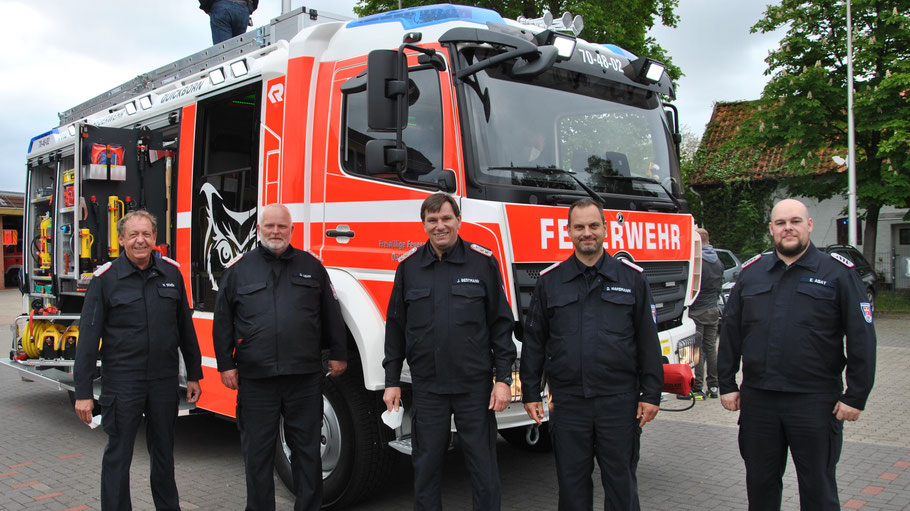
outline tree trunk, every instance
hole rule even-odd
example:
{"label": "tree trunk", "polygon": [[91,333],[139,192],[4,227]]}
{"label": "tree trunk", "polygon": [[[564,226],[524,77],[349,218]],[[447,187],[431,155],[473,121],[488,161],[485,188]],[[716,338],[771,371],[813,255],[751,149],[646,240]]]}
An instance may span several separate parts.
{"label": "tree trunk", "polygon": [[875,257],[876,253],[877,229],[881,206],[879,205],[867,207],[866,212],[865,224],[863,232],[863,256],[875,267],[876,261]]}

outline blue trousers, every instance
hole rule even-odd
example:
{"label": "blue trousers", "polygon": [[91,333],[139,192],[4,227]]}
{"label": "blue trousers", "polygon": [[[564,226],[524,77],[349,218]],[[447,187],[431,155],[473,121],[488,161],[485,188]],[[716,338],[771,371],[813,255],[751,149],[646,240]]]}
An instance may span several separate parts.
{"label": "blue trousers", "polygon": [[788,448],[793,458],[797,474],[801,509],[807,511],[840,510],[836,479],[836,465],[841,455],[843,424],[831,413],[840,397],[840,393],[792,393],[761,390],[743,386],[741,390],[741,404],[739,440],[740,451],[745,463],[749,511],[777,511],[781,508],[782,480],[786,467]]}
{"label": "blue trousers", "polygon": [[497,428],[494,412],[488,409],[491,389],[457,394],[438,394],[421,390],[415,386],[413,393],[412,426],[412,461],[414,468],[415,510],[424,511],[430,510],[437,511],[442,509],[441,496],[442,464],[449,440],[451,419],[453,415],[472,485],[472,508],[476,511],[496,511],[500,510],[501,490],[496,455]]}
{"label": "blue trousers", "polygon": [[178,380],[174,377],[156,380],[120,381],[104,380],[99,403],[102,408],[102,427],[110,437],[103,453],[101,483],[101,506],[103,511],[131,511],[130,482],[129,474],[137,431],[144,413],[147,421],[146,441],[150,459],[150,486],[156,510],[180,510],[174,471],[174,432],[178,403]]}
{"label": "blue trousers", "polygon": [[275,448],[278,437],[280,417],[284,418],[285,439],[291,450],[291,467],[295,496],[295,511],[318,511],[322,501],[322,468],[320,446],[323,406],[321,390],[321,373],[306,375],[292,375],[255,379],[241,377],[239,385],[237,415],[246,472],[247,492],[247,511],[275,511],[275,493],[273,476]]}
{"label": "blue trousers", "polygon": [[209,13],[213,44],[214,45],[241,34],[245,33],[249,23],[250,13],[249,9],[245,5],[225,0],[215,1]]}
{"label": "blue trousers", "polygon": [[639,455],[641,429],[636,418],[639,397],[631,392],[615,395],[586,398],[581,396],[565,395],[552,396],[549,426],[553,441],[559,487],[559,499],[558,510],[563,511],[589,511],[593,509],[593,461],[597,459],[604,491],[604,510],[617,511],[638,511],[640,507],[636,472]]}

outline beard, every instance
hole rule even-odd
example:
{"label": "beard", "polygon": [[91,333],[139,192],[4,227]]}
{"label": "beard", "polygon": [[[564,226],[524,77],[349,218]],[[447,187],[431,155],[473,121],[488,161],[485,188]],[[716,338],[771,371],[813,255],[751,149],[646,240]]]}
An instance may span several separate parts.
{"label": "beard", "polygon": [[786,257],[791,257],[796,256],[802,253],[808,246],[808,242],[804,242],[800,240],[796,245],[788,248],[783,246],[783,243],[775,243],[775,246],[777,253]]}
{"label": "beard", "polygon": [[290,243],[282,239],[262,239],[261,244],[274,254],[279,255],[285,251]]}

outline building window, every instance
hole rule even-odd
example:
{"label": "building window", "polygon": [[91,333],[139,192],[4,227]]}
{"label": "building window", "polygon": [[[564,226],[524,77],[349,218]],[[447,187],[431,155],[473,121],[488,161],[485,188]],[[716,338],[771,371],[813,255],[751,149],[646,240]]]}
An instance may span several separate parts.
{"label": "building window", "polygon": [[[848,217],[841,217],[836,220],[837,244],[845,245],[849,243],[849,239],[847,227],[848,221]],[[862,221],[857,219],[856,226],[856,235],[857,245],[862,245]]]}
{"label": "building window", "polygon": [[902,245],[910,245],[910,228],[899,228],[899,243]]}

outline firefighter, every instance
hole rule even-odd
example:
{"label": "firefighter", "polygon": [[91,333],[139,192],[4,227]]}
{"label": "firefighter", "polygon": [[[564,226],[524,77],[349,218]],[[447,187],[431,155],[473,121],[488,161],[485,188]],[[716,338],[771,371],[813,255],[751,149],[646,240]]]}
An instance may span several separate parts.
{"label": "firefighter", "polygon": [[[747,261],[726,305],[719,348],[718,368],[722,407],[730,411],[740,411],[739,447],[745,466],[749,510],[780,510],[781,491],[788,447],[798,475],[801,510],[840,510],[836,481],[836,465],[842,449],[843,420],[857,421],[874,382],[876,341],[871,306],[851,262],[840,256],[823,254],[808,240],[814,224],[802,202],[785,198],[773,207],[769,228],[776,249]],[[737,387],[735,376],[742,360],[742,387]],[[847,389],[843,392],[842,379],[845,366]]]}
{"label": "firefighter", "polygon": [[383,398],[388,410],[399,409],[401,398],[401,373],[403,362],[407,358],[412,380],[412,461],[414,466],[415,510],[441,510],[442,461],[449,441],[451,419],[453,415],[472,482],[473,509],[491,511],[500,509],[501,490],[495,450],[497,428],[494,412],[503,410],[509,405],[512,366],[517,355],[512,338],[513,316],[504,292],[499,264],[489,249],[463,240],[458,235],[462,218],[456,201],[444,192],[428,196],[421,206],[420,214],[429,242],[403,255],[396,273],[387,314],[384,367],[386,388]]}
{"label": "firefighter", "polygon": [[179,265],[170,259],[152,257],[157,235],[157,223],[154,216],[143,210],[130,211],[119,220],[117,227],[123,255],[97,269],[86,294],[80,320],[80,332],[74,367],[75,412],[86,423],[92,422],[93,400],[93,380],[100,341],[103,337],[101,352],[103,387],[98,401],[101,407],[102,425],[109,438],[102,460],[101,505],[103,510],[131,509],[129,473],[135,438],[143,413],[147,423],[147,442],[151,464],[150,482],[156,510],[180,510],[174,473],[173,440],[178,403],[178,347],[183,356],[187,379],[187,401],[194,404],[202,393],[198,382],[202,377],[200,353]]}
{"label": "firefighter", "polygon": [[224,386],[238,391],[237,411],[247,482],[247,510],[275,510],[273,467],[280,417],[284,418],[285,437],[290,448],[295,510],[319,510],[322,498],[322,471],[320,449],[322,411],[321,380],[323,376],[322,345],[330,349],[328,364],[331,376],[339,377],[347,367],[346,332],[338,301],[326,270],[314,256],[290,245],[293,228],[290,212],[284,205],[272,204],[261,209],[258,227],[260,246],[229,264],[222,277],[216,299],[213,328],[213,341],[218,370]]}
{"label": "firefighter", "polygon": [[531,418],[540,424],[544,416],[541,397],[543,371],[548,375],[550,398],[550,425],[556,460],[560,510],[589,510],[593,508],[592,459],[598,460],[604,492],[604,510],[639,510],[636,472],[641,428],[657,415],[663,381],[662,363],[656,325],[656,311],[648,284],[639,267],[624,260],[616,260],[604,251],[605,226],[602,205],[590,199],[580,199],[569,208],[569,234],[574,246],[574,255],[542,272],[532,296],[524,330],[521,365],[522,392],[525,409]]}

